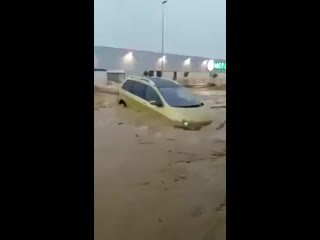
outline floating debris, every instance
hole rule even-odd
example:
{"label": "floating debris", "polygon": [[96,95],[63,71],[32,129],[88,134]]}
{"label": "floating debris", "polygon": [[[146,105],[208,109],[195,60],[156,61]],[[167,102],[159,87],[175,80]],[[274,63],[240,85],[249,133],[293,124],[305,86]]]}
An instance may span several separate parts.
{"label": "floating debris", "polygon": [[226,151],[224,149],[224,152],[215,152],[210,155],[214,156],[221,157],[226,155]]}
{"label": "floating debris", "polygon": [[181,152],[177,152],[175,153],[186,155],[196,155],[193,153]]}
{"label": "floating debris", "polygon": [[225,201],[219,205],[216,209],[216,211],[222,211],[225,207],[226,205]]}
{"label": "floating debris", "polygon": [[221,108],[226,108],[226,105],[222,106],[211,106],[211,108],[218,108],[216,109]]}
{"label": "floating debris", "polygon": [[218,130],[224,127],[226,123],[226,119],[220,126],[215,129]]}
{"label": "floating debris", "polygon": [[139,142],[139,144],[154,144],[154,142]]}
{"label": "floating debris", "polygon": [[145,182],[143,182],[138,185],[149,185],[151,183],[147,181]]}

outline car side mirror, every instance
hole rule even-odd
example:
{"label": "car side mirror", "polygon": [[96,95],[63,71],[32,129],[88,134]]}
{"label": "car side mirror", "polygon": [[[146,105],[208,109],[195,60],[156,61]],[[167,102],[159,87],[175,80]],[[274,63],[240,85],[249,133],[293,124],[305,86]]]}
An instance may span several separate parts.
{"label": "car side mirror", "polygon": [[157,102],[153,100],[152,100],[149,102],[151,106],[152,105],[159,107],[163,107],[162,103]]}

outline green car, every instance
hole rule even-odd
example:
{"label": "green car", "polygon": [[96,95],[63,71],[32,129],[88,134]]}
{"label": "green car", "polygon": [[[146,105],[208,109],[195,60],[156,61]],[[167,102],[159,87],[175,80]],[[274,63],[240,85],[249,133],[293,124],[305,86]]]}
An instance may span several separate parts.
{"label": "green car", "polygon": [[176,81],[157,77],[150,77],[150,78],[135,76],[129,76],[123,83],[119,90],[118,97],[118,103],[138,111],[145,111],[149,112],[156,117],[163,117],[171,122],[176,127],[192,130],[197,130],[204,126],[211,124],[212,118],[211,111],[195,96],[190,93],[189,90],[180,85]]}

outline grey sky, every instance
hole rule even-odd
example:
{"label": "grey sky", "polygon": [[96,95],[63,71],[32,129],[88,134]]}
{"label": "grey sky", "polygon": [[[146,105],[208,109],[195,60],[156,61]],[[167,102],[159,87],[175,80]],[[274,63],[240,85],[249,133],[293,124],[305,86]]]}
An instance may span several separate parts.
{"label": "grey sky", "polygon": [[[217,58],[226,58],[226,0],[169,0],[165,7],[165,52],[172,53]],[[94,0],[94,42],[95,46],[105,46],[134,49],[161,52],[161,4],[162,0]]]}

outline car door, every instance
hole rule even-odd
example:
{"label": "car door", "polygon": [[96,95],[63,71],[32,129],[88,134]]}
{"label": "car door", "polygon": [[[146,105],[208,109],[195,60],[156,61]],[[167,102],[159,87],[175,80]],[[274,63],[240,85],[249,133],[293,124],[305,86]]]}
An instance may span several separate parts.
{"label": "car door", "polygon": [[135,81],[130,80],[126,80],[122,86],[122,91],[118,91],[120,92],[120,99],[123,99],[128,107],[131,107],[132,105],[133,98],[134,96],[131,92],[132,86],[134,82]]}
{"label": "car door", "polygon": [[[158,93],[153,87],[147,85],[145,97],[147,107],[147,111],[149,111],[154,117],[158,118],[164,116],[164,113],[165,109],[164,104],[160,97]],[[163,105],[161,106],[163,107],[150,104],[150,101],[154,101],[160,105]]]}
{"label": "car door", "polygon": [[137,111],[144,111],[146,106],[145,96],[147,85],[139,82],[134,80],[130,91],[132,95],[131,98],[132,108]]}

